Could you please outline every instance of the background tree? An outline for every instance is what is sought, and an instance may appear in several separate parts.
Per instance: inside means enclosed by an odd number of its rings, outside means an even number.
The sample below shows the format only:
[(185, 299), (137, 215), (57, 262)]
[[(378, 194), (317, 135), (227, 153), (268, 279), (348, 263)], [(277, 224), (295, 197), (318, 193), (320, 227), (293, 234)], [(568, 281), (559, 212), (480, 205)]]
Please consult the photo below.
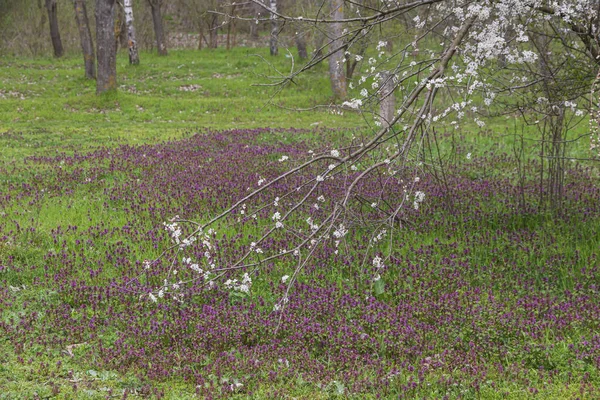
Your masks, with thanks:
[[(346, 98), (347, 94), (347, 85), (345, 73), (344, 58), (344, 44), (342, 30), (342, 23), (335, 22), (330, 24), (330, 42), (329, 73), (332, 90), (334, 97), (342, 100)], [(341, 21), (344, 17), (343, 9), (344, 5), (344, 0), (331, 0), (331, 13), (333, 21)]]
[(48, 14), (50, 33), (52, 43), (55, 57), (63, 57), (64, 51), (60, 35), (57, 16), (58, 12), (57, 7), (57, 0), (45, 0), (45, 3)]
[(151, 10), (154, 29), (158, 54), (162, 56), (166, 56), (168, 54), (163, 25), (162, 14), (161, 12), (162, 0), (148, 0)]
[(96, 0), (96, 8), (95, 12), (96, 26), (97, 54), (97, 80), (96, 93), (98, 94), (117, 89), (116, 72), (116, 54), (115, 27), (115, 12), (116, 0)]
[(220, 26), (219, 21), (219, 15), (215, 13), (207, 13), (206, 19), (209, 35), (209, 47), (214, 49), (218, 47), (218, 31)]
[(300, 60), (304, 60), (308, 57), (307, 48), (307, 44), (306, 39), (307, 33), (300, 30), (297, 30), (294, 35), (295, 42), (298, 53), (298, 56)]
[(76, 22), (78, 27), (82, 52), (83, 53), (85, 74), (86, 78), (91, 79), (96, 79), (96, 58), (89, 23), (85, 2), (84, 0), (74, 0), (73, 2)]
[(136, 35), (135, 32), (134, 20), (133, 11), (133, 0), (124, 0), (124, 8), (126, 25), (127, 33), (127, 44), (129, 56), (129, 61), (131, 65), (138, 65), (140, 61), (138, 52)]
[(270, 0), (269, 6), (270, 10), (271, 31), (270, 42), (270, 55), (274, 56), (278, 55), (278, 44), (279, 26), (277, 16), (277, 0)]
[(251, 5), (251, 10), (253, 19), (250, 22), (250, 35), (251, 39), (255, 40), (259, 40), (260, 19), (265, 11), (259, 4), (253, 3)]

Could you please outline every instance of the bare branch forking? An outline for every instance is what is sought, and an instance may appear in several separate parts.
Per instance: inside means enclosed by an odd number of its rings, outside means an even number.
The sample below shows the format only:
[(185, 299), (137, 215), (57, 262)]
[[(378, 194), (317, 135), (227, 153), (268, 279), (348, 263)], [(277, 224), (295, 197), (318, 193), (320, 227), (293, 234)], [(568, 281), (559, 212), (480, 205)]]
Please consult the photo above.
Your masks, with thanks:
[[(333, 201), (331, 210), (322, 218), (319, 225), (308, 219), (311, 229), (308, 235), (293, 231), (291, 227), (286, 229), (297, 237), (298, 241), (289, 248), (277, 253), (261, 257), (260, 245), (281, 228), (312, 199), (327, 179), (344, 176), (344, 171), (350, 170), (370, 152), (389, 139), (386, 135), (396, 136), (392, 125), (418, 103), (430, 80), (443, 76), (447, 66), (475, 20), (474, 16), (466, 20), (457, 32), (455, 37), (438, 60), (436, 67), (431, 70), (427, 78), (421, 81), (401, 107), (398, 114), (367, 143), (356, 148), (348, 148), (343, 154), (333, 149), (330, 154), (319, 155), (284, 173), (245, 196), (230, 207), (205, 223), (192, 223), (196, 228), (181, 241), (178, 234), (174, 237), (176, 241), (172, 247), (164, 252), (163, 257), (170, 251), (175, 251), (166, 281), (172, 280), (171, 272), (177, 256), (183, 249), (182, 244), (195, 241), (197, 237), (205, 235), (206, 230), (237, 210), (245, 209), (246, 203), (257, 198), (260, 193), (273, 188), (280, 182), (309, 168), (318, 167), (323, 162), (331, 162), (326, 170), (279, 197), (275, 201), (281, 201), (299, 190), (305, 190), (304, 194), (281, 215), (277, 211), (272, 218), (277, 223), (261, 234), (239, 258), (225, 266), (218, 267), (214, 266), (196, 277), (186, 281), (180, 281), (177, 285), (203, 280), (206, 285), (235, 270), (255, 270), (267, 262), (290, 255), (297, 257), (296, 263), (291, 280), (285, 295), (275, 306), (276, 311), (283, 310), (291, 286), (300, 272), (307, 264), (318, 247), (332, 237), (336, 238), (336, 248), (345, 235), (350, 224), (348, 217), (353, 214), (348, 203), (356, 186), (369, 175), (397, 159), (406, 158), (412, 143), (416, 138), (418, 129), (424, 121), (423, 115), (431, 109), (437, 89), (427, 89), (424, 101), (414, 117), (414, 122), (403, 143), (391, 157), (383, 161), (376, 162), (348, 181), (344, 192), (338, 201)], [(389, 215), (386, 224), (391, 224), (391, 230), (403, 205), (398, 205)], [(255, 214), (266, 210), (267, 204), (254, 209)], [(174, 225), (184, 220), (175, 219), (172, 223), (172, 231)], [(400, 203), (406, 202), (405, 197)]]
[(301, 17), (291, 17), (272, 10), (271, 8), (267, 6), (259, 0), (250, 0), (254, 3), (265, 9), (265, 10), (273, 13), (278, 18), (287, 21), (305, 22), (309, 23), (324, 24), (332, 24), (358, 22), (370, 22), (379, 20), (390, 15), (396, 14), (423, 6), (438, 3), (444, 0), (421, 0), (408, 3), (386, 10), (378, 10), (374, 15), (362, 17), (335, 19), (336, 18), (330, 19), (307, 18)]

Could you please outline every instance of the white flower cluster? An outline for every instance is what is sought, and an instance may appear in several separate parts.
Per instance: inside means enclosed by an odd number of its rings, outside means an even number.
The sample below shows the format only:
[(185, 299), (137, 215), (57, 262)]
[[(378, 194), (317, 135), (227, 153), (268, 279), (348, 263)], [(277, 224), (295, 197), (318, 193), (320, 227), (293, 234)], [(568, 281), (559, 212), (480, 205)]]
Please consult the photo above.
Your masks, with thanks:
[[(283, 228), (283, 224), (281, 221), (281, 216), (280, 212), (275, 212), (272, 217), (272, 220), (275, 221), (275, 227), (278, 229)], [(276, 202), (277, 202), (279, 198), (278, 197)]]
[(289, 301), (288, 297), (286, 296), (287, 297), (283, 297), (278, 303), (274, 305), (273, 310), (275, 312), (280, 311), (283, 305), (287, 304)]
[(182, 234), (182, 232), (181, 228), (177, 222), (173, 222), (179, 219), (179, 216), (175, 216), (171, 221), (173, 221), (170, 223), (163, 222), (163, 226), (164, 226), (166, 231), (168, 232), (173, 242), (177, 244), (180, 244), (181, 242), (180, 238)]
[(333, 236), (338, 239), (340, 239), (347, 235), (348, 231), (344, 225), (345, 224), (339, 224), (338, 228), (333, 232)]
[(414, 195), (413, 206), (414, 209), (417, 210), (419, 209), (419, 205), (423, 202), (425, 197), (425, 193), (421, 191), (416, 191)]
[(252, 280), (247, 272), (243, 276), (241, 283), (236, 279), (228, 279), (223, 285), (228, 289), (230, 289), (244, 293), (249, 294), (251, 289), (252, 284)]
[[(181, 303), (183, 302), (183, 297), (184, 297), (183, 293), (177, 293), (181, 286), (182, 281), (175, 282), (170, 284), (165, 278), (162, 287), (158, 291), (156, 295), (152, 292), (148, 293), (148, 297), (155, 303), (160, 299), (164, 298), (165, 295), (170, 289), (174, 291), (171, 295), (172, 299), (173, 299)], [(176, 275), (178, 271), (174, 270), (174, 275)]]
[(258, 254), (262, 254), (263, 252), (263, 250), (261, 248), (257, 247), (257, 243), (255, 242), (251, 242), (250, 247), (250, 251), (253, 251), (257, 253)]
[(319, 229), (319, 225), (313, 222), (312, 218), (310, 217), (308, 217), (306, 221), (309, 224), (310, 228), (313, 232), (318, 230)]
[(376, 243), (380, 241), (387, 235), (387, 231), (386, 229), (382, 229), (376, 236), (372, 238), (372, 242)]

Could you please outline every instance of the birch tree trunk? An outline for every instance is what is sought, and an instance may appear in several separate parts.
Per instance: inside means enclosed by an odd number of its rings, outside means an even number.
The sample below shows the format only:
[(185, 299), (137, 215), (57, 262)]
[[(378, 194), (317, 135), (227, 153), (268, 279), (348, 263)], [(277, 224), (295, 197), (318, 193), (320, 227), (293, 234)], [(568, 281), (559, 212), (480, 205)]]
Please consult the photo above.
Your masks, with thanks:
[[(331, 40), (330, 47), (330, 51), (335, 51), (329, 58), (329, 72), (331, 85), (334, 97), (340, 100), (346, 99), (347, 91), (344, 62), (344, 54), (342, 34), (342, 23), (332, 23), (330, 29), (330, 34)], [(344, 18), (343, 9), (343, 0), (331, 0), (332, 14), (332, 19), (336, 20), (340, 20)]]
[(277, 15), (275, 14), (277, 11), (277, 0), (270, 0), (270, 10), (272, 11), (270, 16), (271, 24), (270, 50), (271, 57), (278, 55), (278, 32), (279, 34)]
[(150, 5), (156, 39), (158, 54), (161, 56), (165, 56), (168, 54), (166, 45), (161, 12), (160, 7), (161, 9), (162, 0), (148, 0), (149, 5)]
[(94, 47), (91, 34), (87, 12), (84, 0), (73, 0), (75, 15), (80, 37), (82, 51), (84, 56), (85, 74), (86, 78), (91, 79), (96, 79), (96, 71)]
[(114, 25), (115, 21), (115, 8), (116, 0), (96, 0), (96, 11), (95, 9), (96, 25), (97, 55), (98, 68), (97, 71), (97, 86), (96, 93), (98, 94), (112, 90), (116, 90), (116, 46)]
[(55, 57), (63, 57), (64, 51), (61, 40), (59, 30), (57, 16), (57, 4), (56, 0), (46, 0), (45, 3), (47, 10), (49, 19), (50, 33), (52, 43)]
[(139, 56), (136, 37), (134, 24), (133, 9), (133, 0), (124, 0), (124, 5), (125, 17), (127, 33), (127, 40), (129, 56), (129, 61), (131, 65), (139, 65)]

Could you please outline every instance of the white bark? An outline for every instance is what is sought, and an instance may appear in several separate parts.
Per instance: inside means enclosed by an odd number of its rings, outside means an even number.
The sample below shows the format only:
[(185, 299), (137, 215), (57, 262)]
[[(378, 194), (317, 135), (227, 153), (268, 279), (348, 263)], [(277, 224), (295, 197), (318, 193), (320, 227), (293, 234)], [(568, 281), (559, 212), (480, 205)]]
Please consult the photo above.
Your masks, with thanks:
[(130, 64), (135, 65), (139, 65), (139, 56), (137, 47), (137, 43), (134, 24), (133, 9), (133, 0), (124, 0), (124, 7), (126, 23), (129, 55)]
[(274, 56), (278, 54), (278, 24), (276, 12), (277, 12), (277, 0), (270, 0), (270, 10), (272, 11), (270, 16), (271, 24), (270, 52), (271, 55)]

